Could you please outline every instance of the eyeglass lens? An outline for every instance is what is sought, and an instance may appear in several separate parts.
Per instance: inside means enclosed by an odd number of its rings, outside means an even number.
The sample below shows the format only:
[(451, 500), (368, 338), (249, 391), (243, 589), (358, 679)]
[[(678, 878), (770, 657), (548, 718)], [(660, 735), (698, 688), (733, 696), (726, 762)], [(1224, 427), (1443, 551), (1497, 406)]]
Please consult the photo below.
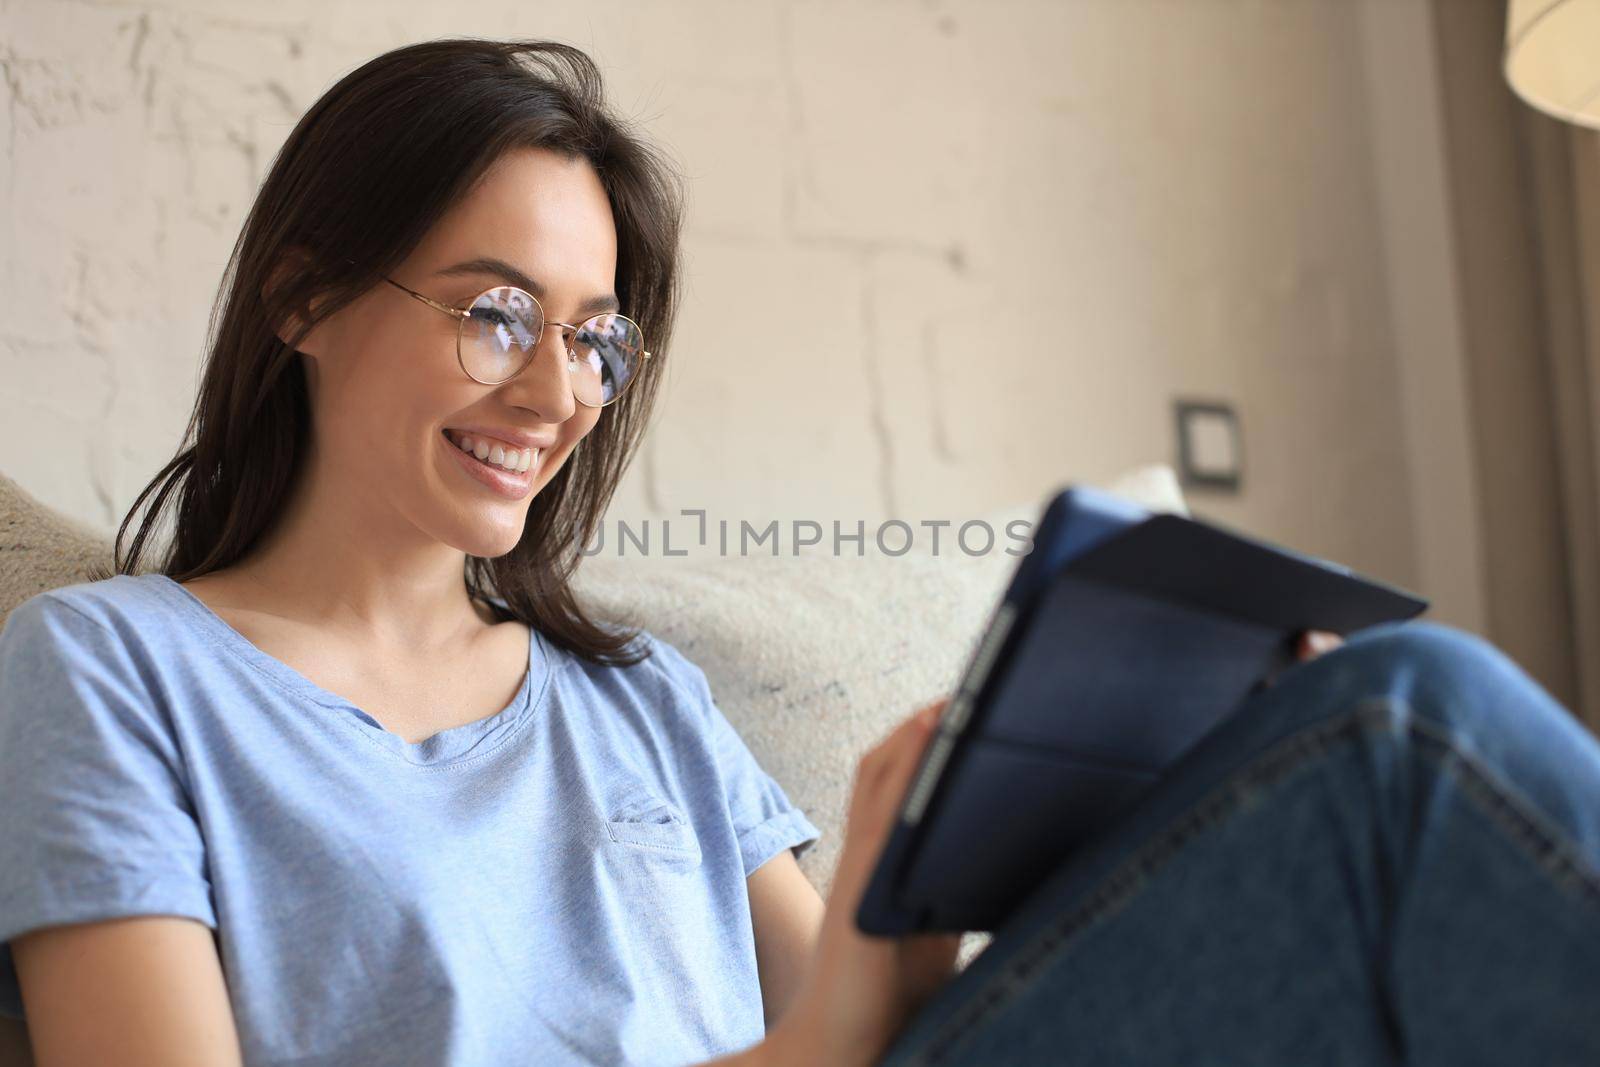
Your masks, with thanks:
[[(495, 384), (509, 380), (522, 370), (532, 358), (543, 324), (541, 309), (529, 293), (513, 287), (500, 287), (483, 292), (470, 307), (461, 327), (461, 357), (466, 371), (478, 381)], [(582, 322), (568, 343), (570, 371), (574, 395), (580, 402), (594, 407), (608, 402), (622, 391), (642, 363), (643, 342), (640, 328), (627, 317), (613, 313), (594, 316)]]

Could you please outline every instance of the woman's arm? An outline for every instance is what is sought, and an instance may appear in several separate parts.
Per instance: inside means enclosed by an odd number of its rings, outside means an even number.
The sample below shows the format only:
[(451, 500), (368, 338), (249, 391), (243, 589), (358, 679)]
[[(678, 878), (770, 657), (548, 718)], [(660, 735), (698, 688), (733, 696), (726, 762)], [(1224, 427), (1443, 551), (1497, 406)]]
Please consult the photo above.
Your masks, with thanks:
[(14, 938), (12, 947), (37, 1067), (84, 1067), (112, 1063), (134, 1067), (239, 1067), (242, 1056), (220, 960), (210, 928), (195, 920), (171, 916), (141, 916), (47, 927)]
[[(12, 941), (36, 1067), (95, 1067), (113, 1062), (121, 1067), (242, 1067), (242, 1056), (220, 961), (209, 928), (195, 920), (166, 916), (140, 917), (54, 926), (23, 934)], [(784, 1067), (809, 1061), (771, 1038), (752, 1047), (708, 1063), (723, 1067)], [(804, 914), (808, 907), (804, 900), (787, 904), (794, 913)], [(780, 963), (803, 970), (810, 957)], [(793, 874), (817, 897), (795, 864)], [(761, 883), (772, 886), (786, 880), (769, 875)], [(752, 878), (771, 867), (770, 860)], [(799, 979), (786, 973), (785, 982)]]
[(791, 1002), (816, 946), (825, 912), (823, 899), (802, 872), (791, 849), (784, 849), (753, 872), (747, 882), (766, 1025), (770, 1031)]

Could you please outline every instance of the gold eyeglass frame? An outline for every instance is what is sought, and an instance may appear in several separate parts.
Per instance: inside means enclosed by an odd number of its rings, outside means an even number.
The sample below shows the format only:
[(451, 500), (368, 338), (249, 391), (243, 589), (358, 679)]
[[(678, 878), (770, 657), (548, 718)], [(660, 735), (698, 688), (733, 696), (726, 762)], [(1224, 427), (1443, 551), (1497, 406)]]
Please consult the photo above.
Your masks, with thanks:
[[(571, 340), (582, 327), (582, 323), (575, 325), (548, 319), (540, 302), (530, 293), (516, 286), (506, 285), (491, 286), (472, 297), (464, 308), (454, 307), (428, 297), (385, 276), (385, 281), (425, 304), (457, 319), (457, 352), (458, 364), (464, 373), (476, 383), (493, 386), (504, 384), (516, 378), (530, 365), (537, 354), (537, 346), (542, 339), (545, 325), (554, 325), (564, 330), (563, 343), (570, 361), (575, 361), (576, 355), (571, 346)], [(509, 376), (498, 381), (485, 381), (476, 377), (466, 366), (463, 351), (463, 335), (466, 322), (471, 318), (470, 311), (480, 297), (498, 289), (511, 289), (526, 296), (540, 312), (541, 324), (539, 334), (532, 343), (527, 360)], [(602, 408), (617, 402), (639, 376), (651, 354), (643, 345), (644, 332), (637, 322), (618, 312), (604, 312), (584, 320), (585, 323), (603, 317), (621, 318), (630, 323), (638, 332), (641, 339), (640, 351), (643, 357), (635, 371), (611, 399), (598, 404), (590, 404), (573, 395), (577, 402), (587, 407)]]

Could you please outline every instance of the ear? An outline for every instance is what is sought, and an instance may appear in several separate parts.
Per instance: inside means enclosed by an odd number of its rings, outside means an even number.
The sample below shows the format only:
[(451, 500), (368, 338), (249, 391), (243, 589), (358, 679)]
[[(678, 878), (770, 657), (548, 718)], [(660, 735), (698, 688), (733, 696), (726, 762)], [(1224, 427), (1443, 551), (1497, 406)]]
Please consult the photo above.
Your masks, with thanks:
[(276, 295), (285, 291), (285, 286), (293, 290), (296, 279), (307, 272), (314, 260), (309, 250), (299, 246), (290, 246), (269, 271), (260, 295), (269, 315), (277, 315), (272, 325), (275, 335), (285, 344), (304, 354), (314, 356), (318, 354), (322, 329), (314, 327), (295, 344), (291, 344), (294, 335), (304, 329), (311, 320), (312, 308), (309, 303), (296, 307), (280, 307), (275, 301)]

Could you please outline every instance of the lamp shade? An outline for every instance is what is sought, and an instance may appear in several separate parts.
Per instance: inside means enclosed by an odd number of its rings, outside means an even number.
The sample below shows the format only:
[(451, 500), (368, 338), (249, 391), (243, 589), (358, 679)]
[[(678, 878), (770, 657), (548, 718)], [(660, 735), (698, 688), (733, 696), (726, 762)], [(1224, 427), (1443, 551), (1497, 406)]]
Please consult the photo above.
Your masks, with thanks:
[(1592, 128), (1600, 128), (1600, 0), (1508, 0), (1504, 75), (1515, 92), (1527, 103), (1555, 117)]

